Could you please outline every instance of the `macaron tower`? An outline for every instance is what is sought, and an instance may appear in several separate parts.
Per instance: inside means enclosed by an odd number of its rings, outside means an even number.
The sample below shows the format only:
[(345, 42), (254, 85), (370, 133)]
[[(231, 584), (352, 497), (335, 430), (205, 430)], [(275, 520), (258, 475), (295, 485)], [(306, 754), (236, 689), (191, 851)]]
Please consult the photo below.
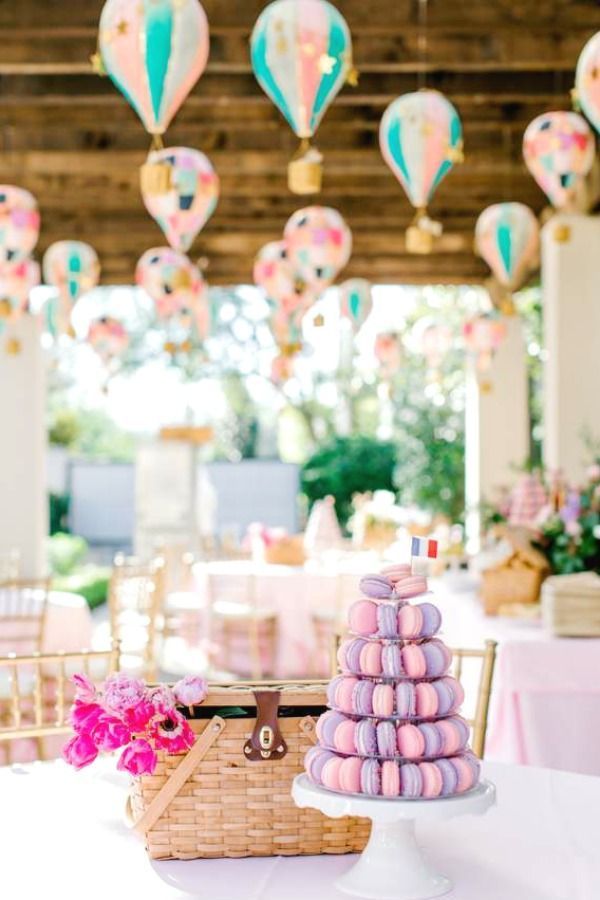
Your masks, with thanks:
[(309, 750), (304, 761), (307, 774), (314, 783), (333, 791), (395, 798), (432, 799), (462, 793), (477, 785), (480, 763), (468, 748), (469, 728), (458, 712), (465, 696), (459, 682), (448, 674), (453, 654), (437, 636), (442, 620), (438, 609), (429, 599), (426, 576), (412, 572), (410, 565), (395, 565), (360, 580), (361, 597), (349, 609), (349, 634), (337, 651), (341, 672), (328, 685), (328, 711), (319, 718), (316, 729), (318, 744)]

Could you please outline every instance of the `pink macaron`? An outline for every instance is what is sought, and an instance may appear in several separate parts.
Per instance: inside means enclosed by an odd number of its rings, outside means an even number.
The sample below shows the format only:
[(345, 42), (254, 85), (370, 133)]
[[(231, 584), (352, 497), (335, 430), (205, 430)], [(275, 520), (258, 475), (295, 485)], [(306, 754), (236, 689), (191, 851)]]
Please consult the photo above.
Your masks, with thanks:
[(406, 574), (394, 583), (394, 594), (397, 599), (408, 599), (423, 594), (427, 592), (427, 580), (424, 576), (418, 575)]
[(394, 585), (400, 580), (411, 574), (411, 567), (407, 564), (393, 564), (382, 568), (382, 574)]
[(348, 719), (338, 725), (334, 733), (334, 738), (333, 747), (342, 753), (350, 755), (356, 753), (355, 733), (356, 729), (356, 723)]
[(419, 645), (412, 644), (408, 644), (402, 647), (401, 656), (404, 669), (407, 675), (412, 678), (423, 678), (427, 673), (427, 663), (423, 651)]
[(377, 605), (371, 600), (362, 599), (357, 601), (351, 605), (348, 615), (349, 626), (352, 632), (362, 636), (368, 636), (376, 633), (378, 625), (377, 622)]
[(408, 724), (401, 724), (397, 730), (397, 744), (399, 752), (405, 759), (418, 759), (423, 756), (425, 748), (425, 741), (423, 736), (416, 725)]
[(421, 633), (423, 625), (423, 618), (421, 610), (419, 606), (415, 606), (407, 603), (399, 608), (398, 613), (398, 632), (400, 637), (404, 639), (414, 639), (419, 637)]
[(334, 747), (334, 737), (337, 727), (342, 723), (348, 721), (345, 716), (341, 713), (333, 710), (329, 710), (320, 716), (316, 725), (316, 734), (317, 738), (322, 745), (326, 747)]
[(464, 757), (461, 756), (451, 757), (450, 761), (456, 772), (458, 780), (456, 789), (457, 793), (462, 793), (470, 789), (476, 782), (476, 777), (474, 766), (467, 761)]
[(326, 761), (321, 771), (321, 781), (323, 786), (331, 790), (341, 790), (340, 777), (340, 770), (344, 760), (341, 757), (335, 756)]
[(348, 793), (360, 793), (361, 785), (362, 760), (357, 757), (350, 757), (343, 760), (339, 770), (339, 782), (341, 790)]
[(373, 714), (382, 717), (388, 717), (393, 715), (394, 709), (394, 690), (391, 684), (377, 684), (374, 689), (373, 694)]
[(423, 780), (422, 796), (427, 799), (438, 797), (442, 793), (443, 781), (441, 772), (437, 766), (432, 762), (421, 762), (419, 765)]
[(360, 670), (363, 674), (376, 677), (382, 675), (382, 648), (379, 642), (374, 641), (365, 643), (360, 652)]
[(420, 717), (426, 718), (435, 716), (437, 714), (439, 705), (438, 694), (434, 686), (428, 682), (420, 682), (415, 686), (416, 700), (416, 714)]
[(353, 694), (355, 687), (359, 682), (358, 678), (351, 676), (342, 676), (337, 686), (334, 697), (334, 705), (345, 712), (349, 713), (353, 712)]
[(400, 793), (400, 768), (397, 762), (390, 760), (386, 760), (382, 763), (381, 770), (381, 789), (383, 796), (392, 797), (398, 797)]

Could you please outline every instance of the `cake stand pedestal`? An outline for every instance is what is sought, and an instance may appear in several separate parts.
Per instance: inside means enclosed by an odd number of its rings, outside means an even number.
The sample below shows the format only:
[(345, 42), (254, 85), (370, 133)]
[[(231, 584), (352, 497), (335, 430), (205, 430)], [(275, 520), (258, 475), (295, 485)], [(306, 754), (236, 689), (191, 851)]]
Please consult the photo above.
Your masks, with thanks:
[(372, 819), (372, 828), (368, 843), (356, 864), (336, 882), (336, 887), (346, 893), (371, 900), (426, 900), (446, 894), (452, 887), (450, 880), (433, 869), (424, 857), (415, 839), (415, 821), (439, 821), (467, 814), (482, 814), (495, 803), (495, 786), (488, 782), (481, 782), (477, 787), (465, 794), (434, 800), (411, 800), (339, 794), (312, 784), (305, 774), (294, 779), (292, 796), (298, 806), (315, 808), (332, 818), (350, 815)]

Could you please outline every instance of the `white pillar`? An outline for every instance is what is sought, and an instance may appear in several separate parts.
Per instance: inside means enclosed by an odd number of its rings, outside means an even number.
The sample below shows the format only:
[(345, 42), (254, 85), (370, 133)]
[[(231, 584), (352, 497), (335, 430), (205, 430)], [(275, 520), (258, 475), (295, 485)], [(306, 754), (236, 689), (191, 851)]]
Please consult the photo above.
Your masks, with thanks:
[(45, 574), (45, 544), (48, 518), (46, 484), (46, 391), (45, 364), (40, 344), (40, 323), (38, 317), (26, 316), (10, 331), (21, 345), (19, 354), (11, 355), (6, 352), (6, 332), (0, 339), (0, 553), (4, 554), (14, 549), (19, 550), (21, 574), (25, 577), (38, 577)]
[(495, 355), (490, 368), (481, 379), (482, 386), (478, 385), (474, 368), (470, 363), (467, 368), (465, 482), (468, 549), (474, 553), (478, 548), (480, 521), (479, 510), (481, 502), (495, 500), (501, 487), (510, 486), (514, 479), (514, 467), (523, 465), (529, 455), (529, 422), (526, 354), (521, 321), (517, 315), (505, 317), (506, 335)]
[(546, 350), (544, 405), (544, 463), (550, 469), (562, 469), (569, 481), (578, 482), (588, 461), (583, 436), (586, 431), (596, 440), (600, 439), (600, 219), (596, 217), (563, 214), (554, 216), (545, 226), (542, 233), (542, 285), (543, 289), (545, 344)]

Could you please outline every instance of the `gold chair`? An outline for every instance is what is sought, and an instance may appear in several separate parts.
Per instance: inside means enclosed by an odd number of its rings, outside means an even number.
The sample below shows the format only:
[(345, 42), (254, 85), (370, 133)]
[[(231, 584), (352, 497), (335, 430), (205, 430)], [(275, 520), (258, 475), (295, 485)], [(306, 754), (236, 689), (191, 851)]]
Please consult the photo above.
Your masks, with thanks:
[[(496, 656), (497, 642), (488, 638), (483, 649), (451, 648), (453, 656), (452, 675), (465, 687), (465, 697), (468, 702), (471, 687), (475, 684), (474, 698), (474, 713), (471, 717), (463, 712), (461, 714), (472, 730), (471, 745), (474, 753), (481, 759), (484, 755), (491, 693)], [(337, 654), (342, 637), (338, 632), (331, 645), (331, 671), (333, 675), (338, 674), (339, 670)], [(466, 660), (472, 660), (478, 662), (479, 672), (475, 682), (472, 678), (466, 683), (464, 664)]]
[(201, 640), (204, 609), (194, 583), (193, 568), (196, 561), (194, 554), (185, 543), (161, 545), (157, 550), (157, 556), (164, 561), (164, 571), (162, 599), (163, 603), (163, 618), (162, 635), (164, 640), (171, 638), (181, 638), (189, 645), (197, 646)]
[(22, 579), (10, 579), (0, 583), (0, 652), (41, 652), (47, 611), (49, 587), (49, 579), (26, 580)]
[(332, 642), (343, 626), (343, 622), (348, 606), (356, 596), (356, 575), (352, 573), (338, 573), (335, 577), (335, 596), (333, 605), (327, 605), (311, 613), (311, 619), (315, 648), (312, 664), (313, 674), (317, 677), (322, 677), (329, 670), (331, 666), (335, 667), (335, 653), (332, 658)]
[(106, 677), (119, 669), (119, 646), (116, 642), (108, 651), (82, 651), (65, 653), (18, 655), (14, 653), (0, 657), (0, 685), (6, 684), (7, 692), (0, 691), (0, 748), (7, 744), (9, 751), (7, 761), (11, 763), (10, 748), (14, 741), (32, 739), (36, 741), (38, 759), (45, 756), (42, 739), (56, 737), (68, 734), (73, 730), (67, 717), (75, 691), (69, 680), (74, 673), (84, 672), (95, 684), (103, 681)]
[(148, 680), (156, 680), (157, 670), (158, 642), (161, 636), (163, 623), (164, 563), (160, 557), (145, 565), (135, 558), (117, 554), (109, 585), (108, 603), (111, 639), (120, 643), (123, 667), (132, 670)]

